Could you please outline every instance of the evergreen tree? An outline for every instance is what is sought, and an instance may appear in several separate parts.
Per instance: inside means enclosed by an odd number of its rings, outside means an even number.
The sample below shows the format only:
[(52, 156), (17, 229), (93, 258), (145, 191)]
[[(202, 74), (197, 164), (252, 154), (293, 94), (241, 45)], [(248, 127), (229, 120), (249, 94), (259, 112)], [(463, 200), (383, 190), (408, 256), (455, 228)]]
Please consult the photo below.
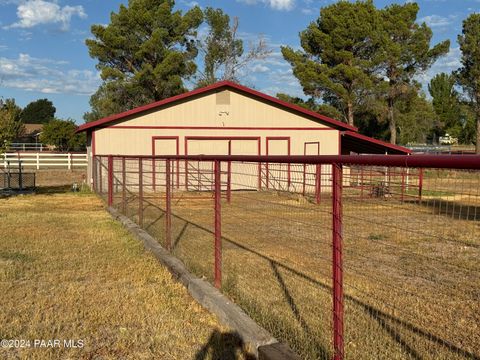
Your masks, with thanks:
[(200, 7), (195, 7), (184, 14), (180, 11), (173, 10), (175, 4), (174, 0), (129, 0), (128, 6), (121, 5), (118, 13), (111, 13), (110, 25), (93, 25), (91, 31), (95, 38), (86, 40), (90, 56), (98, 60), (97, 68), (101, 71), (101, 77), (104, 82), (99, 90), (91, 99), (92, 112), (84, 117), (89, 120), (110, 115), (114, 112), (122, 111), (179, 94), (185, 91), (183, 81), (196, 73), (196, 66), (194, 60), (198, 52), (195, 39), (197, 29), (202, 22), (203, 16)]
[(320, 11), (320, 15), (316, 22), (311, 23), (308, 28), (300, 33), (301, 46), (303, 50), (296, 51), (289, 47), (282, 47), (282, 53), (285, 59), (292, 65), (294, 74), (299, 80), (305, 93), (316, 98), (322, 98), (327, 102), (335, 105), (345, 116), (345, 121), (354, 126), (354, 113), (373, 84), (373, 73), (376, 68), (376, 54), (379, 44), (377, 40), (378, 28), (380, 24), (378, 14), (372, 0), (351, 2), (343, 1), (324, 7)]
[(462, 54), (461, 62), (462, 66), (457, 72), (458, 80), (464, 91), (473, 110), (476, 122), (476, 153), (480, 154), (480, 72), (480, 14), (471, 14), (463, 23), (463, 27), (462, 34), (458, 36), (458, 40)]
[(393, 4), (380, 11), (382, 19), (382, 45), (380, 53), (381, 63), (380, 77), (387, 79), (388, 88), (385, 94), (385, 99), (388, 111), (387, 116), (390, 133), (390, 142), (395, 144), (397, 140), (397, 123), (395, 115), (395, 104), (403, 97), (408, 95), (411, 90), (413, 80), (417, 74), (426, 70), (441, 56), (448, 52), (450, 44), (448, 40), (442, 42), (430, 48), (432, 30), (424, 23), (420, 24), (416, 23), (419, 6), (415, 3), (406, 3), (404, 4)]
[(53, 119), (57, 108), (54, 107), (52, 102), (47, 99), (40, 99), (30, 103), (22, 110), (21, 117), (22, 121), (26, 124), (44, 124)]
[(336, 108), (328, 104), (323, 103), (321, 104), (317, 103), (313, 97), (311, 97), (307, 100), (297, 97), (293, 97), (287, 94), (279, 93), (275, 96), (281, 100), (307, 109), (329, 117), (335, 119), (340, 119), (342, 115)]

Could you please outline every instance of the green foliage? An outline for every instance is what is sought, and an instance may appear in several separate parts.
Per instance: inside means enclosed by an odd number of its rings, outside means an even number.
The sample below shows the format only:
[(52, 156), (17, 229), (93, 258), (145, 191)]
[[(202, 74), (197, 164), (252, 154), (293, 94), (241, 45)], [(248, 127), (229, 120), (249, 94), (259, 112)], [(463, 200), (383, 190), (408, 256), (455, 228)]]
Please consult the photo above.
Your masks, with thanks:
[(307, 109), (329, 117), (334, 119), (338, 119), (342, 117), (342, 114), (334, 107), (328, 104), (322, 103), (324, 104), (318, 104), (312, 96), (307, 100), (297, 97), (293, 97), (289, 95), (281, 93), (277, 93), (276, 97), (281, 100)]
[(230, 17), (221, 10), (207, 7), (204, 12), (205, 21), (208, 27), (208, 33), (205, 39), (200, 40), (200, 48), (204, 56), (203, 58), (204, 68), (203, 72), (199, 71), (197, 87), (201, 87), (209, 85), (221, 80), (227, 80), (236, 82), (240, 82), (238, 75), (239, 71), (256, 60), (262, 59), (269, 55), (270, 51), (262, 37), (255, 43), (251, 43), (247, 52), (245, 53), (243, 40), (238, 39), (237, 35), (239, 23), (237, 17), (234, 17), (231, 25), (230, 21)]
[(75, 134), (77, 127), (73, 120), (52, 119), (44, 126), (39, 140), (44, 144), (53, 145), (60, 151), (84, 150), (86, 143), (86, 137), (85, 133)]
[(129, 0), (128, 6), (121, 5), (118, 13), (111, 13), (110, 25), (93, 25), (91, 29), (94, 39), (87, 39), (86, 43), (91, 57), (98, 60), (97, 68), (101, 71), (101, 76), (104, 82), (102, 86), (91, 99), (92, 113), (86, 115), (86, 119), (91, 120), (129, 109), (185, 92), (183, 80), (195, 74), (196, 68), (194, 60), (198, 52), (195, 39), (197, 29), (203, 18), (202, 10), (196, 6), (184, 14), (180, 11), (174, 11), (174, 0)]
[(394, 111), (396, 116), (399, 133), (399, 143), (405, 144), (412, 143), (426, 143), (434, 139), (437, 139), (440, 134), (441, 124), (435, 120), (437, 117), (432, 106), (431, 102), (427, 101), (424, 94), (419, 92), (419, 87), (411, 87), (409, 92), (396, 102)]
[(456, 77), (451, 74), (441, 73), (432, 78), (428, 87), (429, 92), (432, 97), (432, 103), (439, 120), (442, 124), (446, 132), (452, 134), (452, 129), (458, 126), (460, 122), (459, 112), (460, 108), (459, 95), (455, 89)]
[(22, 121), (26, 124), (44, 124), (53, 119), (57, 108), (54, 107), (52, 102), (47, 99), (40, 99), (30, 103), (22, 110), (21, 117)]
[(382, 18), (382, 45), (380, 49), (381, 69), (380, 73), (388, 82), (388, 88), (385, 98), (388, 110), (387, 116), (390, 132), (390, 142), (397, 143), (397, 125), (395, 115), (395, 103), (403, 97), (408, 96), (413, 80), (417, 74), (426, 70), (441, 56), (448, 52), (450, 44), (448, 40), (431, 47), (432, 30), (424, 23), (420, 24), (416, 23), (419, 6), (415, 3), (407, 3), (403, 4), (393, 4), (380, 11)]
[(282, 47), (282, 53), (285, 59), (292, 65), (294, 74), (299, 80), (305, 93), (316, 98), (322, 97), (330, 103), (335, 103), (340, 111), (346, 114), (346, 121), (353, 126), (354, 120), (354, 111), (361, 101), (365, 94), (373, 85), (372, 71), (375, 67), (375, 55), (378, 45), (378, 38), (379, 16), (371, 0), (352, 3), (341, 1), (321, 9), (319, 18), (308, 26), (300, 35), (302, 50), (295, 51), (290, 47)]
[(8, 99), (4, 102), (0, 102), (0, 153), (4, 152), (8, 147), (11, 142), (16, 138), (24, 133), (25, 128), (21, 120), (21, 108), (17, 106), (14, 99)]
[(458, 40), (462, 54), (461, 60), (462, 66), (457, 72), (458, 80), (468, 98), (474, 112), (476, 121), (476, 153), (480, 154), (480, 73), (480, 14), (471, 14), (463, 23), (462, 34), (458, 36)]

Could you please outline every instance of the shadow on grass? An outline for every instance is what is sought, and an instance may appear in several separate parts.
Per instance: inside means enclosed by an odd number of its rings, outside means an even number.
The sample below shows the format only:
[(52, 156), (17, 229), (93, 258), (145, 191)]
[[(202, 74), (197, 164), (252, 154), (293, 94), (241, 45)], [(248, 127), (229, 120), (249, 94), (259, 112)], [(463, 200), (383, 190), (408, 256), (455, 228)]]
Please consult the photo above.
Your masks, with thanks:
[(246, 351), (244, 343), (240, 336), (237, 332), (225, 332), (223, 333), (215, 330), (211, 335), (208, 341), (196, 354), (194, 360), (203, 360), (210, 358), (213, 360), (235, 360), (241, 358), (248, 360), (253, 360), (257, 358)]
[(480, 206), (471, 205), (463, 204), (459, 202), (455, 201), (451, 201), (435, 198), (437, 199), (426, 199), (421, 201), (415, 200), (409, 200), (404, 202), (411, 203), (425, 207), (431, 210), (433, 215), (439, 215), (446, 216), (453, 219), (461, 220), (480, 221)]
[[(403, 337), (402, 333), (409, 332), (414, 335), (421, 338), (426, 342), (434, 344), (443, 348), (452, 353), (474, 360), (480, 360), (480, 356), (465, 350), (438, 336), (409, 322), (391, 315), (351, 295), (345, 294), (344, 299), (353, 303), (381, 327), (389, 337), (397, 343), (410, 358), (418, 360), (423, 358), (416, 349), (416, 345), (414, 340), (409, 344)], [(307, 335), (312, 333), (294, 301), (295, 300), (283, 279), (278, 269), (282, 269), (314, 285), (320, 289), (326, 290), (331, 294), (333, 290), (331, 285), (317, 280), (287, 265), (281, 263), (276, 260), (271, 258), (232, 239), (222, 236), (222, 240), (227, 242), (260, 258), (269, 262), (276, 279), (283, 291), (284, 297), (292, 312), (295, 318)], [(185, 232), (187, 226), (191, 226), (214, 235), (213, 231), (201, 225), (192, 222), (178, 215), (172, 214), (172, 216), (186, 223), (175, 241), (175, 247)], [(323, 355), (327, 353), (323, 347), (319, 346), (316, 350)], [(153, 207), (164, 213), (165, 211), (154, 204), (148, 203)]]

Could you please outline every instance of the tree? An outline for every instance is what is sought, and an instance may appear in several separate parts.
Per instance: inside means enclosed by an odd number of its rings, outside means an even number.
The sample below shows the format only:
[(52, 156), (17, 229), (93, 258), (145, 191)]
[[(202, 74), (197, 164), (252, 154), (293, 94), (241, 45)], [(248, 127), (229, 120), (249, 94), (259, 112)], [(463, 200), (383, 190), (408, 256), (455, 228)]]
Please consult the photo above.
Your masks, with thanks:
[(441, 56), (448, 52), (450, 44), (449, 39), (431, 47), (432, 30), (424, 23), (420, 24), (416, 23), (419, 6), (415, 3), (406, 3), (404, 4), (393, 4), (380, 11), (382, 19), (382, 47), (380, 48), (381, 70), (379, 74), (382, 78), (386, 78), (388, 86), (385, 96), (388, 111), (387, 116), (390, 132), (390, 142), (394, 144), (397, 142), (397, 124), (395, 114), (395, 103), (411, 91), (412, 82), (416, 75), (426, 70)]
[(455, 75), (451, 74), (441, 73), (432, 78), (428, 87), (429, 92), (432, 97), (432, 103), (436, 114), (442, 126), (442, 132), (445, 132), (457, 138), (461, 138), (461, 133), (463, 129), (462, 120), (462, 108), (460, 102), (459, 95), (455, 88), (457, 80)]
[(480, 14), (471, 14), (463, 23), (462, 34), (458, 36), (458, 40), (462, 54), (461, 60), (462, 66), (458, 69), (457, 74), (458, 80), (466, 95), (475, 115), (476, 123), (476, 153), (480, 155), (480, 67)]
[(4, 103), (3, 100), (0, 104), (0, 153), (6, 150), (9, 146), (12, 141), (23, 134), (25, 130), (24, 126), (21, 120), (21, 108), (15, 104), (15, 100), (11, 99), (7, 99)]
[(322, 98), (329, 103), (335, 105), (343, 113), (348, 124), (354, 125), (354, 115), (356, 108), (360, 105), (366, 93), (373, 85), (373, 73), (376, 67), (375, 56), (379, 44), (377, 40), (379, 21), (378, 13), (372, 0), (351, 2), (341, 1), (321, 9), (319, 18), (300, 34), (302, 50), (296, 51), (289, 47), (282, 47), (282, 53), (285, 59), (292, 65), (294, 74), (299, 80), (305, 93), (316, 98)]
[(98, 60), (97, 68), (101, 71), (103, 83), (99, 90), (91, 99), (92, 113), (85, 115), (87, 119), (109, 116), (114, 111), (123, 111), (185, 92), (183, 81), (196, 73), (195, 58), (198, 52), (195, 39), (197, 29), (202, 22), (203, 14), (198, 5), (184, 14), (180, 11), (173, 11), (174, 0), (129, 0), (128, 6), (121, 5), (118, 13), (111, 13), (110, 25), (93, 25), (91, 31), (95, 39), (87, 39), (86, 43), (91, 57)]
[(323, 103), (321, 104), (317, 103), (313, 97), (311, 97), (307, 100), (297, 97), (293, 97), (287, 94), (279, 93), (275, 96), (280, 100), (294, 104), (307, 109), (329, 117), (334, 119), (338, 119), (342, 116), (340, 112), (334, 107), (328, 104)]
[(40, 99), (35, 101), (31, 102), (22, 110), (21, 117), (22, 121), (26, 124), (44, 124), (53, 119), (57, 108), (54, 107), (52, 102), (47, 99)]
[(55, 146), (60, 151), (64, 151), (81, 150), (85, 148), (86, 138), (84, 133), (78, 134), (75, 133), (77, 126), (73, 120), (52, 119), (48, 123), (44, 125), (42, 132), (40, 135), (40, 139), (42, 143)]
[(203, 72), (199, 71), (197, 87), (201, 87), (209, 85), (221, 80), (226, 80), (239, 82), (238, 75), (239, 71), (255, 61), (263, 59), (268, 56), (271, 52), (268, 48), (263, 38), (261, 38), (255, 43), (250, 43), (248, 52), (244, 54), (244, 47), (243, 40), (238, 38), (238, 30), (239, 22), (237, 17), (234, 17), (232, 25), (230, 25), (230, 17), (221, 10), (207, 7), (204, 12), (204, 17), (209, 29), (206, 37), (200, 41), (200, 49), (204, 56), (203, 60), (204, 66)]

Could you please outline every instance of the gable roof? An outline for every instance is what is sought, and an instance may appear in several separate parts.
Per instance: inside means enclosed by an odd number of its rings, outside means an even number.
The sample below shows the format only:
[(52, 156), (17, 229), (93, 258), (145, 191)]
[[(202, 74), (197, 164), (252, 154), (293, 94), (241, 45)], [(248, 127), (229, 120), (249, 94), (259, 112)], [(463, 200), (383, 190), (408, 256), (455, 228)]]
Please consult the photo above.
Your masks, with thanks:
[(228, 81), (221, 81), (209, 86), (201, 88), (159, 101), (143, 106), (124, 112), (100, 119), (99, 120), (84, 124), (78, 127), (77, 132), (85, 131), (92, 128), (104, 126), (112, 122), (120, 120), (135, 114), (139, 114), (146, 111), (162, 107), (169, 104), (213, 91), (225, 88), (226, 89), (230, 88), (272, 104), (278, 105), (283, 108), (313, 118), (318, 121), (329, 125), (340, 130), (345, 130), (358, 131), (357, 128), (342, 122), (301, 107), (284, 101), (244, 86)]

